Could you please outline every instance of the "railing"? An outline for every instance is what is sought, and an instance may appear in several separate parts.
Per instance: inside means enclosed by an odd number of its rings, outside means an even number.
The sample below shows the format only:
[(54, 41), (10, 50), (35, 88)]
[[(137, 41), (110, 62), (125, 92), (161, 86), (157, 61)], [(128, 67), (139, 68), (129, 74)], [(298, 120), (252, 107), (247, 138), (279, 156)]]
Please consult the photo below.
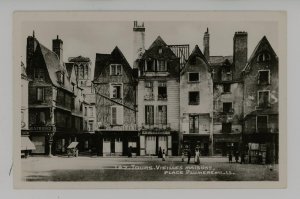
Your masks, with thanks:
[(146, 95), (144, 96), (144, 100), (154, 100), (154, 95), (152, 94), (148, 95)]
[(157, 96), (157, 100), (167, 100), (167, 95), (165, 94), (161, 95), (159, 95)]

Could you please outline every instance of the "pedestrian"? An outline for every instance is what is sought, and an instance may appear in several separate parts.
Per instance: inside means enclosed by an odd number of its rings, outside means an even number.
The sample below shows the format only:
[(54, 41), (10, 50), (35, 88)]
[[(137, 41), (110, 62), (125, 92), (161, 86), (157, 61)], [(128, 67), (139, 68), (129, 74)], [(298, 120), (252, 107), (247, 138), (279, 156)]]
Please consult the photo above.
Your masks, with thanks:
[(184, 161), (184, 157), (185, 153), (184, 149), (182, 149), (182, 152), (181, 157), (183, 163)]
[(161, 146), (159, 149), (158, 158), (162, 158), (162, 151)]
[(244, 152), (242, 152), (241, 157), (241, 164), (244, 164), (245, 162), (245, 156)]
[(199, 148), (196, 148), (195, 155), (195, 164), (200, 164), (200, 153)]
[(229, 163), (232, 163), (232, 154), (233, 153), (229, 152)]
[(162, 157), (162, 161), (165, 161), (166, 153), (165, 155), (165, 150), (163, 148)]
[(237, 164), (239, 160), (239, 152), (237, 150), (235, 153), (235, 160)]
[(128, 156), (129, 158), (132, 157), (132, 146), (130, 146), (128, 150)]
[(188, 159), (187, 164), (191, 163), (190, 162), (191, 155), (191, 151), (189, 147), (188, 152), (187, 156), (188, 154)]

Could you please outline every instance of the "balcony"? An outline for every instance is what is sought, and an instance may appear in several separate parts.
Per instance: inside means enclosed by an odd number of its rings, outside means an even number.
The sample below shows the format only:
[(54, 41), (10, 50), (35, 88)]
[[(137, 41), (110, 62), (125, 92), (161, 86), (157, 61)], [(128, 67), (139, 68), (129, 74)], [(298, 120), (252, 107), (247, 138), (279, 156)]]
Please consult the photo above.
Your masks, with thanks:
[(154, 95), (152, 94), (148, 94), (150, 95), (145, 95), (144, 98), (144, 100), (149, 101), (155, 100), (154, 99)]
[(161, 94), (157, 96), (157, 100), (163, 101), (167, 101), (167, 96), (168, 98), (167, 94)]
[(171, 130), (170, 125), (170, 123), (160, 124), (154, 123), (156, 124), (150, 124), (142, 123), (142, 130), (148, 130), (161, 132), (165, 131), (169, 131)]

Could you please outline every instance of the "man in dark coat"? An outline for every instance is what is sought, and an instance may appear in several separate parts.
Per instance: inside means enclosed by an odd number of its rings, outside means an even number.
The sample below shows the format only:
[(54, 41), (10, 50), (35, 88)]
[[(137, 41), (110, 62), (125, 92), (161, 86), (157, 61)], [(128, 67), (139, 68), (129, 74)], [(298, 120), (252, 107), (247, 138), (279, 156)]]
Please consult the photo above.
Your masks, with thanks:
[(191, 151), (189, 147), (187, 154), (188, 158), (187, 164), (188, 163), (189, 165), (191, 156), (191, 154), (192, 156)]

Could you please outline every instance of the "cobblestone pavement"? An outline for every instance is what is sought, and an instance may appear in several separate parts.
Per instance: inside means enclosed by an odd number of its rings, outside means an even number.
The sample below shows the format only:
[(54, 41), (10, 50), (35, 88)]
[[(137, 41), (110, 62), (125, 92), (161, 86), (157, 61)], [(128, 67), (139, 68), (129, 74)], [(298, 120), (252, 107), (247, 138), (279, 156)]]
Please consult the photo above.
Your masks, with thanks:
[(47, 157), (30, 157), (21, 161), (22, 167), (22, 179), (26, 181), (274, 181), (278, 180), (278, 165), (258, 165), (250, 164), (228, 163), (228, 158), (218, 157), (202, 157), (200, 165), (195, 165), (192, 157), (191, 164), (187, 164), (187, 157), (183, 163), (180, 157), (167, 157), (165, 162), (156, 157), (135, 157), (131, 158), (123, 157), (74, 157), (70, 158), (62, 156), (60, 157), (55, 156), (51, 158)]

